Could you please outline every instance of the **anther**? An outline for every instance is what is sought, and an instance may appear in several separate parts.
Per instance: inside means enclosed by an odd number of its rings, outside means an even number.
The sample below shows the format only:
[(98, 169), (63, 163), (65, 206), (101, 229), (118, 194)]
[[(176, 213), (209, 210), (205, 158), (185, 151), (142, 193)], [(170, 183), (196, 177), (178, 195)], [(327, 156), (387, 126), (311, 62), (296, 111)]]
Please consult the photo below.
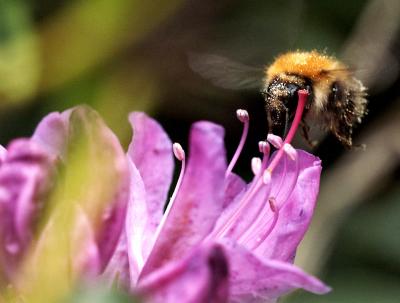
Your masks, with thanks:
[(261, 167), (261, 170), (264, 171), (267, 165), (269, 158), (271, 148), (270, 147), (269, 143), (265, 141), (260, 141), (259, 144), (259, 151), (264, 154), (263, 155)]
[(267, 141), (273, 145), (276, 149), (280, 149), (282, 147), (283, 143), (283, 142), (282, 138), (276, 135), (272, 134), (268, 134), (267, 139)]
[(249, 115), (247, 111), (242, 109), (238, 109), (236, 112), (236, 113), (238, 120), (242, 122), (243, 123), (248, 122), (249, 120)]
[(263, 173), (263, 183), (266, 184), (270, 183), (271, 179), (271, 172), (269, 170), (265, 170)]
[(268, 200), (269, 205), (271, 210), (275, 213), (277, 210), (277, 208), (275, 202), (276, 202), (275, 199), (276, 198), (270, 197)]
[(182, 147), (179, 143), (174, 143), (173, 146), (173, 152), (176, 158), (180, 161), (184, 160), (185, 158), (185, 152)]
[(295, 159), (296, 161), (297, 156), (297, 152), (295, 148), (290, 144), (289, 143), (285, 143), (283, 147), (283, 149), (290, 159), (294, 161)]
[(270, 144), (269, 146), (268, 142), (264, 141), (260, 141), (258, 144), (259, 148), (259, 151), (264, 154), (268, 154), (269, 156), (270, 150)]
[(251, 161), (251, 165), (252, 171), (254, 175), (258, 175), (259, 174), (261, 169), (262, 163), (261, 159), (257, 157), (253, 157)]

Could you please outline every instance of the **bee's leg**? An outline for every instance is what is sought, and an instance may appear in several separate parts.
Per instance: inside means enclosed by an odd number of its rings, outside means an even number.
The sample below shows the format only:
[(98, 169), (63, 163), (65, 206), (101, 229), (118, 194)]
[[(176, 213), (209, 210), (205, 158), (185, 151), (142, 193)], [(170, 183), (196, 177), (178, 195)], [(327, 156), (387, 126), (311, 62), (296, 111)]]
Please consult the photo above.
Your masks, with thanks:
[(318, 142), (314, 140), (314, 141), (310, 139), (309, 135), (310, 127), (304, 119), (302, 119), (301, 124), (302, 135), (303, 137), (306, 141), (308, 145), (312, 148), (317, 147), (315, 146), (319, 143)]

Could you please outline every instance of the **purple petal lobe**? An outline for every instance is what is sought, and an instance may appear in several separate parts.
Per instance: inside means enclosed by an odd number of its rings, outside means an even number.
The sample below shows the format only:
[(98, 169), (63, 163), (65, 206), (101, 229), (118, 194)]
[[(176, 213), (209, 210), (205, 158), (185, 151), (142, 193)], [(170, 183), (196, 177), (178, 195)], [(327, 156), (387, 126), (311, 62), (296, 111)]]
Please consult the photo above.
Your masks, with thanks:
[(270, 186), (262, 186), (259, 191), (250, 198), (250, 193), (255, 184), (250, 184), (235, 197), (224, 210), (218, 219), (217, 223), (213, 232), (212, 237), (217, 239), (223, 237), (229, 238), (238, 241), (244, 234), (248, 233), (249, 229), (253, 226), (255, 221), (263, 210), (267, 204), (267, 197), (270, 190)]
[(202, 241), (206, 235), (210, 232), (214, 225), (223, 208), (224, 180), (224, 176), (226, 168), (225, 152), (223, 142), (223, 130), (220, 126), (207, 122), (198, 122), (192, 127), (190, 139), (190, 151), (187, 169), (180, 189), (173, 204), (168, 217), (167, 217), (141, 274), (143, 276), (160, 267), (167, 262), (173, 260), (180, 258), (192, 247)]
[(126, 238), (126, 234), (127, 233), (123, 232), (116, 248), (102, 276), (107, 281), (109, 286), (115, 286), (120, 289), (129, 290), (131, 285), (130, 274), (130, 262), (128, 254), (127, 242)]
[(47, 149), (49, 153), (54, 155), (58, 155), (62, 158), (66, 157), (65, 156), (67, 144), (68, 122), (70, 111), (67, 111), (63, 113), (54, 112), (49, 114), (41, 120), (36, 129), (32, 137), (32, 139)]
[[(133, 129), (133, 138), (128, 150), (128, 155), (138, 170), (143, 181), (145, 189), (145, 199), (136, 202), (133, 207), (141, 208), (141, 218), (147, 223), (137, 228), (136, 232), (145, 234), (146, 243), (142, 243), (144, 256), (147, 257), (152, 244), (153, 239), (152, 235), (154, 235), (162, 216), (173, 174), (174, 162), (172, 151), (172, 143), (168, 136), (159, 124), (153, 119), (149, 118), (146, 114), (139, 112), (134, 112), (128, 117)], [(143, 202), (147, 203), (144, 205), (138, 205)]]
[(282, 295), (298, 288), (302, 288), (308, 291), (318, 294), (323, 294), (329, 292), (330, 288), (317, 279), (307, 274), (292, 264), (280, 261), (267, 259), (261, 259), (246, 249), (233, 243), (224, 243), (226, 253), (229, 257), (230, 277), (230, 302), (257, 302), (264, 303), (273, 302)]
[(157, 303), (173, 303), (177, 302), (184, 303), (202, 303), (206, 302), (213, 303), (228, 303), (228, 279), (229, 273), (228, 266), (224, 252), (220, 246), (215, 245), (205, 245), (194, 250), (189, 256), (182, 260), (172, 262), (148, 275), (139, 285), (138, 292), (142, 295), (146, 302)]
[[(274, 229), (268, 237), (256, 250), (256, 254), (263, 257), (285, 261), (291, 261), (299, 244), (308, 228), (313, 214), (318, 194), (321, 169), (321, 164), (318, 158), (303, 151), (298, 150), (299, 172), (296, 184), (290, 195), (283, 205), (279, 205), (279, 218)], [(278, 192), (277, 198), (279, 204), (279, 194)]]
[(127, 215), (125, 226), (126, 232), (126, 237), (130, 267), (130, 279), (132, 287), (136, 284), (140, 270), (144, 264), (143, 244), (148, 243), (146, 244), (150, 245), (154, 235), (148, 234), (146, 227), (150, 218), (148, 215), (147, 208), (145, 188), (143, 181), (138, 170), (133, 162), (129, 158), (128, 160), (130, 175), (130, 194)]
[(244, 191), (246, 187), (246, 183), (245, 182), (242, 178), (237, 175), (233, 173), (232, 173), (227, 176), (225, 185), (224, 204), (224, 208), (230, 204), (238, 195)]
[(0, 275), (6, 275), (5, 279), (10, 280), (21, 259), (32, 240), (34, 231), (37, 227), (40, 212), (45, 206), (46, 198), (53, 184), (54, 167), (53, 158), (38, 144), (28, 139), (19, 139), (10, 143), (4, 161), (0, 167), (0, 271)]

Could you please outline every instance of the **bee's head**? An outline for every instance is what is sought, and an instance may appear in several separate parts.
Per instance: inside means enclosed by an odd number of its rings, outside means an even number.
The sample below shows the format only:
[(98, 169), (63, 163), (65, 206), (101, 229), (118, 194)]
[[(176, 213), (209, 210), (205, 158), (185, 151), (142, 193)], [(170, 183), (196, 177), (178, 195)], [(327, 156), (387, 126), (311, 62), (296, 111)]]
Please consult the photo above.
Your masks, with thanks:
[(292, 117), (296, 109), (298, 96), (298, 91), (302, 89), (311, 90), (310, 87), (305, 80), (297, 76), (290, 76), (286, 75), (285, 78), (278, 77), (267, 83), (263, 90), (261, 92), (265, 99), (269, 119), (269, 123), (274, 133), (280, 133), (284, 132), (288, 122)]
[(293, 81), (284, 80), (280, 78), (275, 78), (269, 83), (265, 86), (262, 92), (267, 103), (271, 102), (272, 100), (276, 100), (280, 102), (285, 106), (290, 109), (291, 108), (295, 108), (297, 103), (297, 93), (300, 89), (304, 89), (306, 88), (303, 81), (298, 81), (296, 77)]

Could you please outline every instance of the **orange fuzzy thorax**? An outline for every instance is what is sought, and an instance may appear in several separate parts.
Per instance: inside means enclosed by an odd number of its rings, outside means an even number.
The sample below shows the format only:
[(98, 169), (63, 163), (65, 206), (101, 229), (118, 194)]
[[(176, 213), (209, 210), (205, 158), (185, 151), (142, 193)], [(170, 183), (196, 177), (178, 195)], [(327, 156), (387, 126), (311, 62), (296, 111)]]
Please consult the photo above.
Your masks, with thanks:
[(272, 65), (270, 65), (266, 71), (267, 80), (282, 74), (295, 74), (304, 76), (314, 81), (321, 80), (327, 75), (323, 72), (326, 71), (341, 69), (346, 69), (346, 66), (329, 56), (320, 53), (316, 51), (306, 52), (297, 51), (283, 54), (276, 58)]

